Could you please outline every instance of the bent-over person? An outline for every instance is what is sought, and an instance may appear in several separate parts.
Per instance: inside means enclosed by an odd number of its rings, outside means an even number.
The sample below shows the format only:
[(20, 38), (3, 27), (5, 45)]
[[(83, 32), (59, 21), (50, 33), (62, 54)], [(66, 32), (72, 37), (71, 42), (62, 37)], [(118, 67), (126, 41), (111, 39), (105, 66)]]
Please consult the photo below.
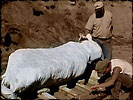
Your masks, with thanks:
[(109, 63), (108, 59), (104, 59), (103, 61), (99, 61), (96, 65), (95, 71), (96, 70), (98, 72), (98, 76), (100, 77), (104, 74), (106, 75), (107, 73), (111, 73), (111, 77), (105, 80), (105, 82), (91, 87), (91, 89), (102, 88), (111, 87), (111, 99), (119, 99), (119, 93), (122, 86), (128, 89), (132, 88), (132, 65), (129, 63), (123, 60), (119, 59), (112, 59)]

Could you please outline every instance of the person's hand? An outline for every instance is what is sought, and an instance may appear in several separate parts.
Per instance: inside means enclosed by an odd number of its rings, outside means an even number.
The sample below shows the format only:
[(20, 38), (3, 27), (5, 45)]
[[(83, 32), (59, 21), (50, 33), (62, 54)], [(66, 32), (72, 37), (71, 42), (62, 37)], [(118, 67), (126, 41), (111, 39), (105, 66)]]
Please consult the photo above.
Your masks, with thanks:
[(81, 39), (81, 34), (80, 32), (78, 41), (82, 40)]
[(92, 36), (89, 34), (87, 34), (86, 37), (88, 40), (92, 40)]
[(97, 85), (93, 86), (92, 85), (90, 89), (95, 91), (96, 90), (101, 91), (105, 91), (107, 89), (103, 88), (102, 88)]
[(78, 40), (79, 42), (82, 38), (85, 39), (86, 39), (86, 35), (85, 37), (82, 33), (79, 33), (79, 40)]
[(81, 33), (79, 33), (79, 37), (82, 37), (83, 34)]
[(79, 37), (84, 38), (86, 38), (86, 36), (85, 36), (81, 33), (79, 33)]
[(80, 41), (82, 39), (83, 35), (82, 33), (79, 33), (79, 37), (78, 41)]
[(92, 90), (96, 90), (97, 86), (96, 84), (95, 86), (91, 86), (90, 90), (91, 89)]

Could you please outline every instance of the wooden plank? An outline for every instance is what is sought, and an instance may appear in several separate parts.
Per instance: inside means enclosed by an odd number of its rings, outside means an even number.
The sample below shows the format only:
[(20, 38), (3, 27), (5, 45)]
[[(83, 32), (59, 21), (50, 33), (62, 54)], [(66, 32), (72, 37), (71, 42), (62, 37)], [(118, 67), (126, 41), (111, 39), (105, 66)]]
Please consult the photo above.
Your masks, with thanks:
[(50, 92), (50, 89), (48, 88), (45, 88), (38, 90), (37, 93), (40, 94), (44, 92)]
[[(1, 95), (5, 98), (7, 99), (17, 98), (15, 99), (20, 99), (22, 98), (15, 96), (17, 95), (5, 94), (2, 93)], [(13, 98), (11, 98), (11, 97), (12, 97)]]
[(87, 86), (82, 84), (76, 83), (76, 85), (87, 90), (91, 92), (90, 87)]
[(98, 96), (96, 95), (94, 95), (87, 93), (83, 94), (78, 98), (83, 100), (84, 99), (90, 99), (88, 100), (93, 99), (94, 99)]
[(80, 80), (76, 83), (83, 84), (85, 83), (85, 79), (81, 80)]
[(88, 90), (76, 85), (75, 88), (85, 93), (90, 91)]
[(8, 99), (8, 95), (4, 94), (2, 94), (3, 97), (7, 99)]
[(90, 78), (88, 82), (89, 83), (93, 85), (94, 85), (98, 84), (98, 80), (99, 78), (97, 72), (98, 71), (93, 70), (91, 74)]
[(71, 89), (78, 95), (75, 99), (79, 99), (81, 95), (83, 95), (85, 92), (79, 90), (75, 88)]
[(70, 99), (68, 100), (73, 99), (66, 94), (66, 93), (59, 91), (55, 93), (54, 92), (54, 97), (58, 98), (59, 99), (64, 99), (62, 100), (66, 99)]
[(43, 95), (43, 96), (49, 99), (57, 99), (55, 97), (46, 92), (45, 92), (41, 94)]
[(59, 91), (61, 91), (65, 93), (70, 97), (73, 98), (77, 98), (78, 97), (78, 93), (77, 95), (73, 90), (66, 87), (66, 85), (61, 86), (59, 87)]
[(88, 83), (85, 85), (90, 88), (92, 86), (94, 86), (92, 84)]
[(0, 96), (1, 99), (8, 99), (3, 96)]
[(72, 88), (72, 89), (75, 93), (79, 95), (84, 93), (84, 92), (76, 88)]
[(39, 98), (42, 99), (57, 99), (55, 97), (46, 92), (43, 93), (38, 95)]
[(43, 95), (39, 94), (38, 97), (40, 99), (49, 99), (43, 96)]

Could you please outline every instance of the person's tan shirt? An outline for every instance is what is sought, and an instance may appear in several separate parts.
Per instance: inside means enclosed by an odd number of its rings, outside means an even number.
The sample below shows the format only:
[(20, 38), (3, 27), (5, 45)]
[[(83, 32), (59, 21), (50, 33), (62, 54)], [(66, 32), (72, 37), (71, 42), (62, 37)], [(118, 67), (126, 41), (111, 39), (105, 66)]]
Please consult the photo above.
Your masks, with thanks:
[(96, 14), (94, 13), (91, 15), (85, 27), (87, 29), (91, 31), (93, 32), (91, 33), (92, 35), (92, 37), (103, 38), (108, 38), (112, 36), (111, 30), (112, 22), (112, 13), (110, 11), (106, 11), (106, 9), (104, 15), (102, 18), (96, 18)]

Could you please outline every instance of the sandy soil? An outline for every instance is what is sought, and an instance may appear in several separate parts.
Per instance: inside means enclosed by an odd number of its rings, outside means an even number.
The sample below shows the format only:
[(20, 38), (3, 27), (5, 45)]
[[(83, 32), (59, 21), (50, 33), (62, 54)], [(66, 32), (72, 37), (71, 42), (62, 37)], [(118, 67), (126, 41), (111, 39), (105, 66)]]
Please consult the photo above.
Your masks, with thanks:
[[(9, 55), (17, 49), (22, 48), (48, 48), (58, 46), (65, 43), (69, 41), (77, 41), (79, 37), (78, 38), (78, 34), (84, 30), (84, 27), (89, 17), (94, 11), (93, 4), (95, 3), (90, 1), (87, 2), (82, 0), (78, 0), (75, 5), (71, 5), (70, 2), (66, 1), (46, 1), (48, 2), (42, 1), (34, 1), (34, 2), (29, 0), (25, 1), (14, 1), (10, 2), (6, 0), (4, 0), (3, 2), (2, 0), (1, 19), (1, 59), (2, 71), (1, 75), (5, 70), (6, 68)], [(106, 1), (105, 4), (105, 9), (109, 10), (112, 12), (113, 16), (113, 24), (114, 28), (113, 33), (113, 39), (112, 43), (113, 47), (113, 58), (117, 58), (124, 59), (131, 63), (132, 63), (132, 9), (132, 4), (130, 1), (120, 2), (122, 1), (116, 2), (112, 2)]]

